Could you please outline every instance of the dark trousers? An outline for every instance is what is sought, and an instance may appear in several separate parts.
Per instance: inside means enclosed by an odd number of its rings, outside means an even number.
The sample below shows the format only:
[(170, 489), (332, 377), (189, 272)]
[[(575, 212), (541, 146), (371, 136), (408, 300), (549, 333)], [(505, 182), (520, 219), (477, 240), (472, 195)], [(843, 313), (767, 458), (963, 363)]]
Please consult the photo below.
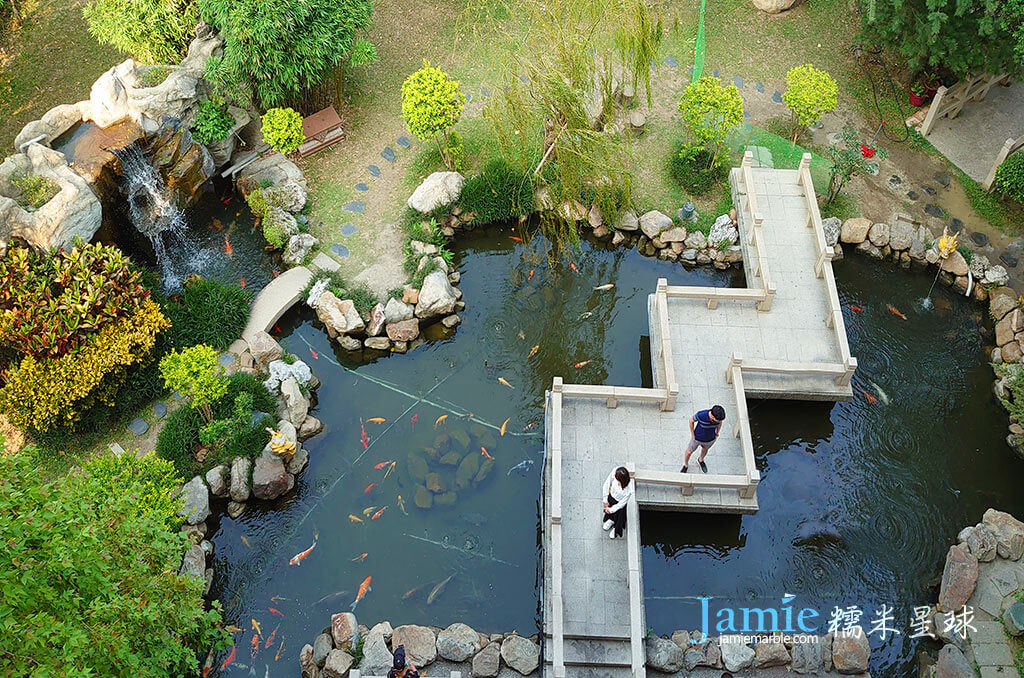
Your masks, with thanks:
[[(602, 524), (607, 520), (612, 520), (614, 533), (616, 537), (621, 537), (626, 525), (626, 507), (624, 506), (618, 511), (606, 514), (602, 511)], [(606, 499), (609, 506), (615, 506), (616, 500), (609, 494)]]

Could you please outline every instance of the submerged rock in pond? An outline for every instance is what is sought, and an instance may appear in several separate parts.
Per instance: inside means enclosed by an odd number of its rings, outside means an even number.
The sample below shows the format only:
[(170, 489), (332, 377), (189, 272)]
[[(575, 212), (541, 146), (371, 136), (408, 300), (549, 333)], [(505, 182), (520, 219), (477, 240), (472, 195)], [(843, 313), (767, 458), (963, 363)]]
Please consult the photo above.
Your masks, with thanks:
[(433, 502), (433, 496), (430, 491), (428, 491), (426, 487), (422, 485), (417, 485), (414, 494), (414, 502), (417, 507), (427, 509), (425, 508), (430, 508)]
[(447, 453), (440, 457), (439, 463), (446, 465), (454, 466), (458, 464), (462, 456), (458, 451), (452, 451)]
[(489, 473), (494, 465), (494, 459), (487, 459), (482, 463), (480, 468), (475, 478), (474, 479), (474, 483), (480, 483)]
[(455, 491), (449, 491), (435, 496), (434, 501), (436, 505), (453, 505), (457, 499), (457, 495)]
[(426, 477), (429, 469), (426, 461), (416, 453), (410, 453), (408, 460), (408, 470), (413, 479), (419, 481), (423, 481)]
[(475, 477), (479, 470), (481, 456), (476, 454), (471, 454), (466, 456), (459, 465), (456, 474), (455, 485), (457, 489), (463, 489), (468, 486), (471, 480)]
[(439, 473), (432, 472), (427, 474), (425, 480), (426, 488), (432, 492), (437, 493), (445, 492), (445, 486)]
[(451, 438), (460, 444), (464, 449), (468, 449), (470, 442), (469, 434), (464, 430), (458, 429), (451, 432)]

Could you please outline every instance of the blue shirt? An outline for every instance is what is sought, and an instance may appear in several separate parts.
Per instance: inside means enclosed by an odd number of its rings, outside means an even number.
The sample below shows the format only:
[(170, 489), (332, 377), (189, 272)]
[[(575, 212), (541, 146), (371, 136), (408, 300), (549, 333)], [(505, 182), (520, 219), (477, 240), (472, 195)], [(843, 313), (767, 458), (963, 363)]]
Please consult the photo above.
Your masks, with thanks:
[(710, 409), (698, 411), (693, 417), (694, 421), (694, 438), (699, 442), (710, 442), (716, 440), (719, 422), (713, 422), (711, 418)]

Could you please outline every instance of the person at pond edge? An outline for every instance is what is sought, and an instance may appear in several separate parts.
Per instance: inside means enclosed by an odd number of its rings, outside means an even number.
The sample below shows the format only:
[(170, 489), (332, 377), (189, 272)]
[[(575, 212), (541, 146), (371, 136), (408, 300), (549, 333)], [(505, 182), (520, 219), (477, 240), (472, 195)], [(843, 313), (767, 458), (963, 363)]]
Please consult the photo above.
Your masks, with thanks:
[(420, 678), (419, 672), (412, 663), (407, 663), (404, 646), (400, 645), (395, 649), (393, 657), (393, 667), (388, 671), (387, 678)]
[(626, 524), (626, 513), (625, 508), (629, 499), (634, 493), (635, 485), (626, 467), (621, 466), (614, 469), (604, 482), (602, 495), (603, 499), (603, 529), (609, 531), (609, 538), (621, 537)]
[(698, 411), (690, 418), (689, 425), (691, 433), (691, 439), (687, 446), (684, 461), (681, 472), (687, 473), (691, 456), (698, 446), (702, 449), (698, 459), (698, 463), (702, 472), (707, 473), (708, 469), (704, 461), (710, 449), (717, 439), (719, 435), (721, 427), (726, 415), (723, 406), (715, 405), (709, 409)]

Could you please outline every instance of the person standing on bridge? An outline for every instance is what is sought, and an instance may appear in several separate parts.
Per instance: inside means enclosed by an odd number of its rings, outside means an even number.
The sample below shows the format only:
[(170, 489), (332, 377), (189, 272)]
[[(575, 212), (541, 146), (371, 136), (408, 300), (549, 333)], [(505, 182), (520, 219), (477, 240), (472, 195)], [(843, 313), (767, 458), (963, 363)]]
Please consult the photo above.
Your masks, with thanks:
[(621, 466), (614, 469), (609, 475), (603, 485), (603, 529), (609, 531), (609, 538), (621, 537), (626, 524), (626, 513), (625, 508), (630, 497), (634, 494), (635, 484), (626, 468)]
[(687, 446), (684, 461), (681, 472), (688, 472), (689, 463), (692, 453), (701, 446), (701, 453), (698, 459), (698, 463), (702, 472), (707, 473), (708, 469), (704, 461), (711, 447), (718, 438), (722, 424), (725, 418), (725, 412), (723, 406), (715, 405), (709, 409), (698, 411), (690, 418), (689, 425), (691, 433), (691, 439)]

